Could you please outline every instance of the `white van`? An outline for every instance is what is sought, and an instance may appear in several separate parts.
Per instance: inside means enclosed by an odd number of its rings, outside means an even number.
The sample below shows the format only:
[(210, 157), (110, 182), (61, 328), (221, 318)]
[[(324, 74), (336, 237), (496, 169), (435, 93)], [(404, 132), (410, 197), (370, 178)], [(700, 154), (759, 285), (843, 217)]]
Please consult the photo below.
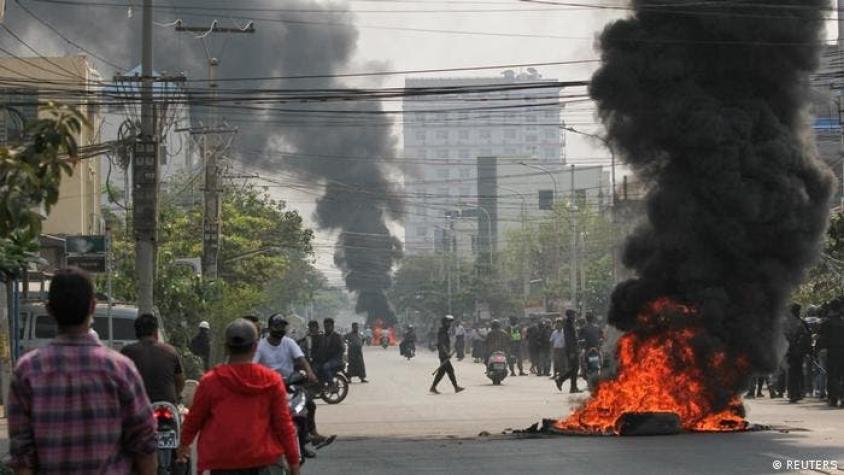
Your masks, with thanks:
[[(57, 327), (53, 318), (47, 314), (44, 304), (40, 302), (24, 303), (21, 308), (20, 323), (19, 329), (22, 354), (33, 349), (47, 345), (57, 334)], [(134, 322), (138, 315), (137, 307), (125, 305), (113, 305), (111, 310), (112, 332), (112, 348), (119, 350), (124, 346), (137, 341), (135, 334)], [(109, 336), (108, 303), (97, 303), (92, 327), (104, 344), (108, 344)]]

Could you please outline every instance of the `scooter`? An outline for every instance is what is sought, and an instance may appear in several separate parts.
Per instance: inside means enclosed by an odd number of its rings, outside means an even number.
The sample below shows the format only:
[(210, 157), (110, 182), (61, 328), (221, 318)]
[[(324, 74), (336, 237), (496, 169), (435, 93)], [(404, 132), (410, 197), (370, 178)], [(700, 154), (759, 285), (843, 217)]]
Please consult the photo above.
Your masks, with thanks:
[(500, 385), (501, 381), (506, 378), (508, 374), (507, 363), (507, 355), (501, 351), (496, 351), (491, 354), (487, 360), (486, 375), (493, 383), (493, 385)]
[(411, 341), (402, 341), (400, 344), (400, 354), (405, 357), (409, 360), (415, 356), (415, 343)]
[(170, 402), (161, 401), (152, 403), (153, 412), (157, 425), (156, 435), (158, 450), (158, 475), (179, 475), (189, 473), (190, 469), (189, 463), (177, 463), (177, 450), (179, 446), (181, 431), (181, 417), (178, 408)]

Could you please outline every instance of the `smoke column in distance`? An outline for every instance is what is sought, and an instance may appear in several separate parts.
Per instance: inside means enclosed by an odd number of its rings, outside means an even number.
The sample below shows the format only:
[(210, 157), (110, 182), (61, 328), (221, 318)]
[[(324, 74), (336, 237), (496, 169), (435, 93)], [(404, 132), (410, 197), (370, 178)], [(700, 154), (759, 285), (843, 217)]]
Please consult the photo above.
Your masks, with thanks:
[(603, 64), (592, 79), (590, 93), (597, 103), (610, 142), (648, 189), (646, 204), (647, 218), (625, 242), (622, 261), (638, 276), (619, 284), (613, 292), (609, 321), (622, 331), (634, 330), (637, 312), (661, 295), (694, 305), (704, 320), (708, 335), (698, 346), (723, 346), (731, 356), (745, 354), (753, 370), (770, 371), (777, 366), (775, 346), (781, 335), (781, 320), (789, 295), (817, 256), (826, 225), (833, 185), (830, 173), (816, 158), (808, 127), (807, 103), (809, 74), (816, 68), (822, 41), (826, 0), (781, 0), (748, 2), (680, 0), (635, 0), (633, 17), (610, 24), (599, 38)]
[[(371, 324), (377, 318), (392, 326), (396, 319), (384, 293), (391, 285), (391, 268), (401, 254), (401, 243), (389, 231), (386, 220), (399, 218), (403, 207), (382, 166), (395, 156), (396, 140), (389, 117), (379, 115), (382, 106), (375, 100), (343, 103), (311, 104), (268, 104), (271, 109), (295, 109), (307, 112), (243, 111), (220, 108), (220, 117), (239, 127), (235, 157), (274, 174), (296, 172), (317, 195), (316, 185), (324, 185), (325, 191), (317, 200), (316, 216), (319, 227), (339, 231), (334, 262), (342, 269), (348, 290), (358, 293), (357, 312), (366, 313)], [(219, 77), (256, 77), (340, 73), (351, 64), (359, 35), (347, 2), (253, 0), (247, 7), (255, 9), (332, 10), (331, 14), (214, 11), (215, 6), (233, 7), (231, 3), (194, 0), (181, 0), (175, 5), (199, 9), (179, 11), (155, 8), (155, 21), (164, 24), (180, 18), (190, 26), (210, 25), (217, 18), (222, 26), (232, 27), (254, 18), (257, 32), (251, 35), (209, 35), (210, 53), (221, 57)], [(129, 19), (126, 7), (55, 5), (27, 2), (27, 7), (74, 40), (112, 61), (129, 67), (140, 62), (140, 2)], [(200, 41), (185, 33), (176, 33), (172, 27), (154, 26), (154, 62), (156, 71), (186, 72), (190, 79), (207, 79), (207, 60)], [(66, 47), (63, 41), (12, 3), (6, 19), (40, 51)], [(243, 88), (320, 89), (348, 87), (335, 77), (310, 79), (258, 82), (222, 82), (220, 88)], [(112, 66), (98, 65), (107, 79), (112, 74)], [(278, 150), (298, 154), (296, 158), (281, 159)], [(334, 26), (299, 24), (316, 19)], [(200, 118), (208, 111), (194, 106), (193, 115)], [(21, 45), (15, 45), (22, 56), (33, 54)], [(235, 20), (223, 18), (226, 14), (249, 15)], [(290, 19), (288, 24), (260, 19)], [(320, 113), (321, 109), (345, 113)], [(204, 89), (208, 84), (200, 82), (195, 85)]]

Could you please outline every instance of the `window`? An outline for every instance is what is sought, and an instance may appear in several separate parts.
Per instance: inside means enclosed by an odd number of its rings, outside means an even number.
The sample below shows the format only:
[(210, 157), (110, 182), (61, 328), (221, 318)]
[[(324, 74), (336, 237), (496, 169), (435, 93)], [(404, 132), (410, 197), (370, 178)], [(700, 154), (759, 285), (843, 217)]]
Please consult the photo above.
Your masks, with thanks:
[(416, 237), (423, 237), (421, 238), (427, 237), (428, 233), (428, 232), (427, 228), (421, 226), (417, 226), (416, 229)]
[(449, 196), (449, 188), (447, 187), (441, 187), (437, 189), (437, 198), (448, 198)]
[(114, 333), (113, 338), (114, 340), (127, 341), (135, 340), (136, 336), (135, 335), (134, 320), (127, 318), (112, 318), (112, 324)]
[(554, 194), (552, 190), (538, 190), (538, 206), (540, 210), (549, 210), (553, 209)]
[(480, 138), (483, 139), (490, 139), (491, 137), (491, 133), (489, 129), (482, 129), (480, 132)]
[(449, 158), (449, 151), (446, 149), (440, 149), (438, 150), (437, 151), (437, 158), (445, 159)]
[(528, 114), (526, 117), (526, 122), (532, 123), (536, 123), (537, 121), (537, 115), (535, 114)]
[(530, 143), (534, 143), (538, 141), (538, 137), (536, 135), (530, 134), (532, 135), (526, 135), (525, 138), (525, 142)]
[(550, 128), (544, 131), (544, 134), (545, 138), (552, 139), (557, 138), (558, 134), (554, 129)]
[(517, 135), (516, 130), (514, 129), (505, 129), (504, 133), (504, 137), (510, 139), (515, 139)]
[(459, 172), (461, 178), (469, 178), (471, 174), (471, 172), (469, 168), (465, 167), (463, 168), (461, 168)]
[(426, 138), (426, 133), (424, 130), (420, 130), (415, 132), (415, 136), (416, 140), (424, 141)]
[(446, 130), (439, 130), (437, 131), (436, 132), (436, 138), (439, 140), (448, 140), (448, 131)]
[(108, 321), (107, 317), (95, 317), (93, 321), (92, 327), (96, 333), (97, 333), (101, 340), (109, 340), (108, 325)]
[(47, 339), (54, 338), (57, 333), (56, 321), (50, 315), (38, 315), (35, 319), (35, 323), (34, 327), (35, 331), (34, 338), (39, 339)]
[(419, 149), (412, 154), (410, 158), (427, 159), (428, 157), (427, 149)]
[(547, 159), (555, 159), (559, 157), (559, 154), (557, 150), (553, 148), (546, 148), (544, 151), (544, 157)]
[(436, 173), (437, 177), (447, 179), (449, 176), (449, 169), (447, 168), (439, 168)]
[(469, 150), (464, 149), (459, 151), (459, 156), (455, 158), (458, 158), (464, 160), (470, 159), (472, 158), (471, 151)]
[(546, 111), (544, 114), (545, 118), (548, 119), (554, 119), (558, 117), (558, 115), (557, 111)]
[(461, 130), (458, 132), (458, 136), (459, 140), (469, 140), (469, 131), (467, 130)]

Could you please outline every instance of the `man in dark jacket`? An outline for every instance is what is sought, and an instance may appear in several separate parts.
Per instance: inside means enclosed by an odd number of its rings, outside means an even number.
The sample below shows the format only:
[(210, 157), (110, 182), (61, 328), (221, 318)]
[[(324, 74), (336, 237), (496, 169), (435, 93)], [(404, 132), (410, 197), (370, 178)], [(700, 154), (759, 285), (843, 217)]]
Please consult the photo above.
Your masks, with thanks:
[(565, 312), (566, 317), (563, 326), (565, 341), (565, 349), (568, 362), (568, 373), (562, 376), (563, 380), (570, 379), (570, 393), (577, 393), (581, 392), (577, 386), (577, 379), (580, 366), (579, 361), (580, 352), (579, 349), (577, 332), (575, 327), (576, 313), (574, 310), (570, 309)]
[(536, 344), (537, 352), (537, 376), (550, 376), (551, 366), (551, 348), (550, 337), (553, 332), (553, 329), (548, 321), (543, 320), (540, 324), (537, 330), (537, 340)]
[(447, 374), (457, 394), (465, 389), (458, 385), (456, 379), (451, 361), (450, 340), (449, 330), (454, 317), (447, 315), (441, 319), (441, 326), (437, 334), (437, 348), (440, 364), (438, 368), (433, 382), (430, 388), (430, 392), (434, 394), (439, 394), (437, 387), (443, 376)]
[(199, 331), (190, 342), (189, 348), (193, 354), (200, 357), (203, 363), (204, 371), (208, 371), (210, 367), (211, 339), (210, 332), (210, 325), (206, 320), (199, 323)]
[(343, 357), (345, 349), (343, 339), (340, 334), (334, 331), (334, 320), (331, 318), (324, 318), (323, 325), (324, 332), (322, 345), (320, 350), (321, 374), (324, 382), (330, 383), (335, 373), (343, 367)]
[(786, 354), (786, 360), (788, 365), (787, 382), (787, 389), (789, 402), (794, 403), (804, 398), (805, 392), (803, 367), (805, 360), (811, 349), (811, 336), (804, 322), (800, 316), (800, 305), (794, 304), (790, 310), (794, 319), (791, 323), (791, 329), (787, 334), (788, 348)]
[(841, 305), (835, 305), (826, 312), (818, 333), (817, 348), (827, 350), (826, 366), (827, 376), (827, 390), (828, 404), (833, 407), (837, 407), (838, 403), (844, 401), (844, 322)]

